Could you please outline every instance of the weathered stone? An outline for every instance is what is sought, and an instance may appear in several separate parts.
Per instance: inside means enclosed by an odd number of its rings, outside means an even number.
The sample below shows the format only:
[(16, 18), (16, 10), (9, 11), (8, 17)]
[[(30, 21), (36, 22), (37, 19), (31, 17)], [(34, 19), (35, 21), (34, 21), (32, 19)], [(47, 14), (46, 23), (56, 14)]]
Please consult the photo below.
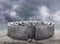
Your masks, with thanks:
[(8, 35), (13, 38), (23, 40), (32, 39), (39, 40), (51, 37), (52, 35), (53, 37), (54, 31), (54, 24), (46, 22), (36, 21), (30, 22), (32, 21), (23, 21), (19, 22), (12, 22), (8, 23), (7, 27), (8, 25), (7, 29), (8, 27)]
[(54, 24), (50, 23), (50, 24), (39, 23), (41, 24), (35, 25), (36, 28), (35, 33), (35, 39), (38, 40), (45, 39), (53, 36), (54, 32)]
[(26, 39), (31, 38), (33, 37), (33, 27), (23, 23), (20, 25), (16, 25), (16, 22), (15, 25), (8, 25), (8, 35), (13, 38), (24, 40), (28, 40)]

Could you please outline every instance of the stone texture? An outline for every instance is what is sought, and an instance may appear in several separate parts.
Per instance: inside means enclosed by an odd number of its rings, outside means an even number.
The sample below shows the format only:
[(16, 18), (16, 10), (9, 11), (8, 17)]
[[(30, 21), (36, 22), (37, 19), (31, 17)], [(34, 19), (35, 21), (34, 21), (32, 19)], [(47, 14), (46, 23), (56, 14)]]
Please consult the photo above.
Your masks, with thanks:
[(31, 38), (32, 40), (34, 37), (35, 40), (39, 40), (51, 37), (52, 35), (53, 37), (54, 31), (54, 24), (45, 22), (36, 21), (30, 22), (32, 21), (24, 21), (20, 22), (12, 22), (8, 23), (7, 28), (8, 28), (8, 32), (7, 35), (13, 38), (22, 40), (26, 40)]
[(35, 35), (35, 39), (38, 40), (45, 39), (53, 36), (54, 32), (54, 24), (50, 24), (52, 25), (48, 24), (49, 25), (45, 24), (41, 23), (35, 26), (36, 28)]
[(22, 40), (13, 39), (5, 34), (8, 32), (0, 32), (0, 44), (60, 44), (60, 33), (59, 35), (60, 31), (56, 31), (58, 32), (54, 32), (54, 36), (48, 39), (40, 40), (37, 41), (33, 39), (31, 43), (27, 41), (23, 40)]
[(23, 40), (27, 40), (28, 38), (32, 38), (33, 36), (33, 27), (26, 24), (21, 24), (23, 25), (19, 24), (20, 25), (10, 25), (12, 26), (8, 25), (8, 36), (12, 37), (13, 38)]
[(22, 27), (23, 26), (9, 26), (8, 29), (8, 35), (11, 37), (18, 39), (25, 39), (23, 40), (28, 39), (28, 35), (27, 28), (26, 26)]

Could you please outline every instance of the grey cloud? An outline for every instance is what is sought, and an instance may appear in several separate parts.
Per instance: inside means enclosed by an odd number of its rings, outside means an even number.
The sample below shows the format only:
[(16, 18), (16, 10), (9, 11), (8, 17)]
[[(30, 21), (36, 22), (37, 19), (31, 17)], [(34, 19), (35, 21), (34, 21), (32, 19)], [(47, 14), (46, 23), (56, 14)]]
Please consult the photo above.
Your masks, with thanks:
[[(0, 0), (0, 20), (1, 22), (0, 23), (5, 23), (13, 21), (16, 21), (27, 20), (25, 21), (29, 20), (42, 21), (43, 21), (43, 17), (42, 16), (40, 12), (39, 14), (39, 7), (42, 8), (40, 7), (44, 5), (44, 6), (50, 11), (45, 13), (49, 13), (49, 16), (47, 16), (46, 21), (53, 22), (55, 22), (56, 24), (57, 25), (59, 26), (60, 22), (58, 25), (56, 22), (59, 22), (53, 19), (55, 18), (53, 17), (55, 12), (58, 12), (56, 11), (60, 10), (60, 0)], [(16, 15), (14, 18), (12, 14), (12, 18), (10, 14), (12, 11), (15, 11)], [(14, 8), (14, 6), (15, 5), (18, 7)], [(41, 11), (41, 10), (40, 9), (40, 11)], [(43, 13), (43, 12), (42, 11), (42, 13)], [(2, 19), (3, 19), (3, 20), (2, 21)]]

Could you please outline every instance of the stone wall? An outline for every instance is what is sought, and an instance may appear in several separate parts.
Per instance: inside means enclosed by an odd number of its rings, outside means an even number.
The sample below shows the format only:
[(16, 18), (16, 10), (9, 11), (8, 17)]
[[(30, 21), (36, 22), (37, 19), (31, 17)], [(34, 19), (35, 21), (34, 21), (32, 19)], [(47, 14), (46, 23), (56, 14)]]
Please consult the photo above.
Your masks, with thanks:
[(13, 38), (23, 40), (32, 39), (39, 40), (52, 37), (54, 33), (54, 25), (55, 24), (46, 22), (36, 21), (31, 22), (33, 21), (23, 21), (17, 22), (19, 21), (15, 22), (9, 22), (7, 26), (7, 31), (8, 31), (7, 35)]

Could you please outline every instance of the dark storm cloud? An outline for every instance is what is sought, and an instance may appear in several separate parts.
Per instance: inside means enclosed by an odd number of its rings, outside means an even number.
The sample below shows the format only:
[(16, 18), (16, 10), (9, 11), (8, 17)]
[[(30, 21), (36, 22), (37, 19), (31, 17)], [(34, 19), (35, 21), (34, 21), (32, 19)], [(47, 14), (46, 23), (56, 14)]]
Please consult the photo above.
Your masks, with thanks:
[[(1, 24), (13, 21), (17, 21), (26, 20), (31, 20), (40, 21), (44, 21), (55, 22), (58, 27), (60, 23), (59, 24), (60, 19), (59, 15), (60, 13), (60, 0), (0, 0), (0, 23), (3, 23)], [(56, 23), (57, 21), (58, 23), (58, 24)]]
[[(54, 5), (56, 3), (57, 3), (55, 0), (10, 0), (8, 1), (8, 0), (0, 1), (1, 2), (0, 4), (1, 4), (2, 7), (1, 7), (1, 10), (0, 11), (2, 11), (3, 12), (3, 15), (7, 21), (15, 21), (15, 20), (19, 20), (19, 19), (16, 18), (16, 17), (19, 16), (19, 17), (22, 17), (22, 20), (29, 20), (31, 17), (34, 17), (39, 15), (36, 15), (36, 13), (38, 13), (38, 7), (40, 7), (41, 5), (45, 5), (47, 7), (51, 9), (52, 7), (51, 6)], [(9, 15), (10, 14), (10, 11), (15, 11), (17, 16), (16, 17), (13, 17), (11, 18), (11, 16)], [(17, 7), (15, 9), (13, 8), (14, 7), (14, 5), (17, 5)], [(5, 13), (5, 11), (9, 11)], [(42, 18), (40, 17), (40, 21)], [(36, 18), (37, 20), (39, 20), (38, 18)], [(36, 13), (33, 12), (36, 12)], [(52, 11), (54, 11), (52, 10)], [(51, 7), (51, 8), (50, 7)], [(5, 14), (5, 15), (4, 14)], [(40, 15), (41, 16), (41, 15)], [(35, 18), (34, 19), (35, 19)], [(21, 19), (20, 20), (21, 20)]]

